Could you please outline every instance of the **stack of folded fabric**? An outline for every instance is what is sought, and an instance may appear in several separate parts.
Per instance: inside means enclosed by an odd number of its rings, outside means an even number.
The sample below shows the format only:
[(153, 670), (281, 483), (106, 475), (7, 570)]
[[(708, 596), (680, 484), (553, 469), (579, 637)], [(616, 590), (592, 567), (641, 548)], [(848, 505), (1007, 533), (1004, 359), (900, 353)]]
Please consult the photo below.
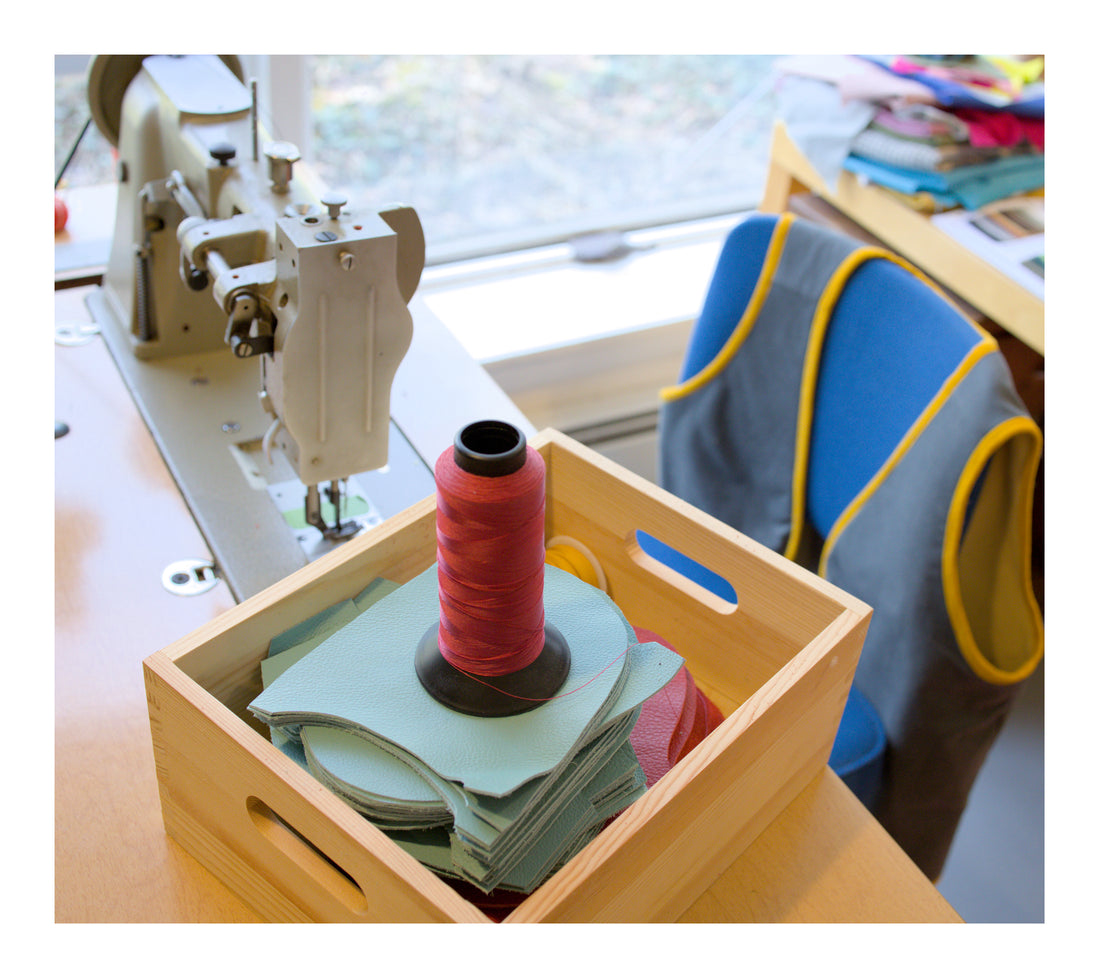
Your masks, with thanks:
[(273, 742), (430, 868), (481, 893), (527, 894), (587, 844), (614, 815), (642, 795), (650, 779), (631, 743), (632, 734), (656, 694), (672, 684), (665, 711), (664, 769), (693, 746), (721, 718), (684, 677), (683, 660), (658, 640), (639, 637), (604, 592), (557, 568), (546, 567), (544, 601), (546, 618), (564, 634), (571, 651), (570, 672), (560, 694), (517, 716), (488, 718), (465, 715), (437, 703), (419, 683), (413, 665), (416, 645), (438, 616), (438, 577), (434, 566), (402, 587), (378, 580), (361, 594), (303, 623), (274, 640), (262, 668), (264, 690), (249, 709), (271, 727)]
[[(821, 148), (813, 146), (831, 113), (835, 116), (834, 139), (845, 139), (842, 167), (902, 197), (922, 211), (940, 211), (957, 207), (975, 210), (994, 201), (1040, 190), (1045, 184), (1043, 58), (1022, 61), (968, 55), (949, 58), (896, 56), (879, 58), (841, 58), (828, 69), (792, 61), (783, 69), (800, 79), (787, 96), (790, 134), (812, 159)], [(812, 108), (812, 122), (805, 122), (800, 104)], [(828, 155), (828, 162), (839, 158), (835, 147)]]
[(1002, 120), (992, 114), (973, 111), (952, 113), (934, 106), (911, 105), (879, 110), (866, 130), (857, 136), (853, 144), (853, 153), (904, 169), (944, 172), (959, 168), (1013, 158), (1033, 158), (1041, 152), (1043, 145), (1043, 123), (1021, 119), (1006, 114)]
[(973, 56), (962, 58), (894, 57), (878, 61), (880, 66), (899, 78), (924, 86), (929, 92), (928, 104), (909, 102), (882, 107), (866, 129), (855, 138), (846, 168), (884, 187), (904, 194), (929, 196), (940, 208), (959, 206), (973, 210), (1000, 199), (1040, 189), (1044, 186), (1044, 98), (1041, 84), (1037, 80), (1042, 70), (1041, 58), (1029, 64)]

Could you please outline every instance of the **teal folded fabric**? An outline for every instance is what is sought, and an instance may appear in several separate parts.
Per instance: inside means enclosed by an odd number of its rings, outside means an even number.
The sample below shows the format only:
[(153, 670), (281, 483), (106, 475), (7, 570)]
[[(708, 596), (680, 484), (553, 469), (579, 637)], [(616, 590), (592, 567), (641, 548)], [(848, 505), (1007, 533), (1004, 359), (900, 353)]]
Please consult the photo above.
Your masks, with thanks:
[(1045, 185), (1045, 159), (1043, 155), (1011, 157), (941, 172), (907, 169), (851, 154), (845, 162), (844, 168), (877, 184), (907, 194), (929, 192), (972, 211), (997, 200), (1039, 189)]

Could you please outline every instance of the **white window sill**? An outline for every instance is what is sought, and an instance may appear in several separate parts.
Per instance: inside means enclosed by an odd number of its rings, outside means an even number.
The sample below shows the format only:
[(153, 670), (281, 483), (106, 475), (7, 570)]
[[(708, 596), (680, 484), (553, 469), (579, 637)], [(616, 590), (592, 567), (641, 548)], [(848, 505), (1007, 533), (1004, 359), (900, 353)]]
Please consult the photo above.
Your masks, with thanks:
[(567, 432), (657, 411), (659, 387), (676, 381), (692, 325), (707, 291), (722, 241), (741, 216), (732, 215), (716, 220), (628, 234), (625, 239), (635, 249), (624, 257), (604, 262), (583, 263), (573, 260), (568, 246), (554, 246), (490, 260), (466, 262), (426, 269), (421, 286), (422, 298), (475, 359), (479, 360), (537, 428), (551, 426)]

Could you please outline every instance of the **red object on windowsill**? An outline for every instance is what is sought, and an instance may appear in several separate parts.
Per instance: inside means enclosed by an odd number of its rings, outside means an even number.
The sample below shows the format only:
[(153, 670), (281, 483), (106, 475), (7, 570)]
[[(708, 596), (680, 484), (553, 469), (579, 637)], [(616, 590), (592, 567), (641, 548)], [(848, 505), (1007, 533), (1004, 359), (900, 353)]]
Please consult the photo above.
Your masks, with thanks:
[(64, 230), (68, 219), (68, 209), (64, 201), (59, 195), (55, 194), (55, 235)]

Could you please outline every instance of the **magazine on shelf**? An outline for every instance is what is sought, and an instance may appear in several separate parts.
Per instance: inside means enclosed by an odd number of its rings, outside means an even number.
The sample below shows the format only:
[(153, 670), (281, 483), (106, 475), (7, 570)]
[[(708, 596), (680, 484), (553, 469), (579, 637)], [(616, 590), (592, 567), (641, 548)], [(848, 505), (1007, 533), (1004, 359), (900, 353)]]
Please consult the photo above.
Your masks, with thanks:
[(1001, 200), (975, 211), (956, 210), (934, 215), (930, 218), (940, 229), (1041, 299), (1044, 299), (1045, 265), (1045, 240), (1044, 201), (1043, 197), (1027, 196)]

